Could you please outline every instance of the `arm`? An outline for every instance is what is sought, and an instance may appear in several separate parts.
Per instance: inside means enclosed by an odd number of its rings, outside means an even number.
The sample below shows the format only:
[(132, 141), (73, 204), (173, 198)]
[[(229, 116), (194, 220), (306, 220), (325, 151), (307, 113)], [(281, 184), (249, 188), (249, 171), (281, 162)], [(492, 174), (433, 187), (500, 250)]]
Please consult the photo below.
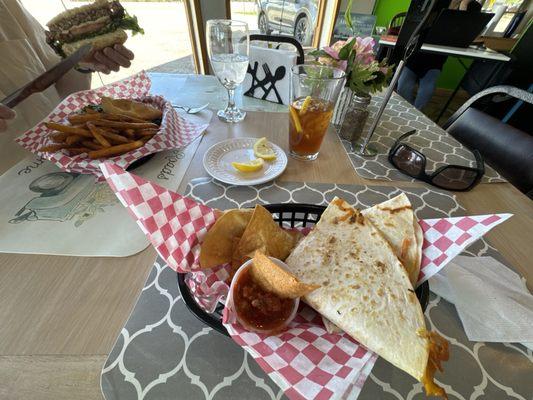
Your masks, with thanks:
[(11, 120), (15, 118), (16, 114), (13, 110), (7, 107), (2, 104), (0, 104), (0, 132), (6, 131), (7, 127), (7, 120)]

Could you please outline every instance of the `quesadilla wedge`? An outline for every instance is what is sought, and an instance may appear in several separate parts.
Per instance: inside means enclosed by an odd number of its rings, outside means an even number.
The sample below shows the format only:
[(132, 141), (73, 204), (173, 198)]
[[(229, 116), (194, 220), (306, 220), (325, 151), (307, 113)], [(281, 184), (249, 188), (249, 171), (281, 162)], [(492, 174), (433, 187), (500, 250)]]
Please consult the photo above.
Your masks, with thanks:
[[(296, 247), (285, 261), (290, 271), (302, 282), (320, 284), (320, 288), (304, 296), (305, 301), (316, 310), (360, 343), (420, 381), (428, 382), (434, 369), (427, 374), (431, 339), (427, 333), (423, 313), (405, 269), (396, 256), (392, 248), (374, 225), (358, 211), (339, 198), (335, 198), (329, 205), (314, 228)], [(431, 365), (440, 368), (440, 362), (431, 357)], [(438, 394), (436, 385), (433, 394)]]
[(423, 238), (421, 229), (415, 216), (410, 201), (406, 195), (403, 193), (394, 198), (361, 211), (361, 212), (379, 231), (391, 246), (399, 259), (407, 271), (411, 284), (415, 287), (419, 276)]

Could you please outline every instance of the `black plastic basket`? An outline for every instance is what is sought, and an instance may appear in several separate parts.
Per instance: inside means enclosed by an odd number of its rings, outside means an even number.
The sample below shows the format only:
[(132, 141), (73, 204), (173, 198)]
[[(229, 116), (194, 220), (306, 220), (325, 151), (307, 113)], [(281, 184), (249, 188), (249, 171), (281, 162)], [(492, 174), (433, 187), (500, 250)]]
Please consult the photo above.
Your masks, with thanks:
[[(312, 226), (317, 223), (326, 207), (318, 205), (296, 203), (288, 203), (286, 204), (269, 204), (264, 206), (267, 210), (273, 214), (273, 218), (280, 226), (301, 227)], [(204, 311), (196, 302), (190, 292), (188, 287), (185, 282), (185, 278), (186, 274), (177, 273), (178, 286), (183, 300), (191, 312), (199, 319), (207, 325), (225, 335), (229, 335), (222, 323), (222, 314), (224, 306), (220, 303), (217, 306), (214, 313), (210, 314)], [(426, 308), (429, 298), (429, 286), (427, 281), (417, 288), (415, 292), (424, 312)]]

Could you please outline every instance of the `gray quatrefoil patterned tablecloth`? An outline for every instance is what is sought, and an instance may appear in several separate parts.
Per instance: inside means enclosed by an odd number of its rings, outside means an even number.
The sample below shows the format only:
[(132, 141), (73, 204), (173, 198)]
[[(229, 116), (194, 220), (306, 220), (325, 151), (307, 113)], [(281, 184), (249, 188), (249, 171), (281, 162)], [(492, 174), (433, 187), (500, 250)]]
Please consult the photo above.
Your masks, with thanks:
[[(185, 399), (271, 400), (285, 398), (282, 392), (263, 372), (253, 359), (231, 340), (206, 326), (191, 313), (180, 298), (175, 272), (158, 259), (153, 268), (137, 303), (104, 366), (101, 379), (102, 389), (107, 400), (144, 399), (148, 400)], [(451, 342), (451, 359), (445, 366), (445, 374), (438, 374), (438, 380), (443, 383), (451, 399), (514, 399), (531, 400), (533, 391), (533, 353), (519, 344), (480, 343), (469, 342), (466, 337), (454, 306), (432, 293), (426, 313), (428, 328), (437, 330)], [(336, 195), (361, 208), (367, 207), (396, 195), (401, 191), (392, 187), (289, 183), (273, 183), (252, 187), (237, 187), (220, 184), (209, 178), (201, 178), (190, 182), (187, 194), (197, 200), (221, 209), (248, 206), (258, 203), (298, 202), (303, 203), (325, 204)], [(422, 386), (409, 376), (379, 358), (358, 399), (367, 400), (424, 399)], [(423, 188), (405, 188), (419, 218), (425, 218), (464, 215), (465, 211), (452, 195)], [(491, 255), (501, 260), (501, 256), (482, 239), (471, 246), (466, 253), (470, 255)]]
[[(409, 137), (406, 142), (423, 153), (427, 160), (427, 171), (433, 171), (442, 165), (451, 164), (470, 166), (475, 166), (475, 159), (472, 153), (459, 142), (437, 125), (421, 112), (411, 105), (400, 96), (394, 93), (386, 107), (370, 143), (378, 152), (374, 157), (363, 157), (353, 152), (350, 142), (342, 140), (343, 145), (358, 175), (367, 179), (398, 181), (414, 181), (414, 179), (398, 171), (387, 160), (388, 152), (398, 137), (415, 128), (417, 133)], [(369, 109), (370, 114), (362, 137), (365, 137), (383, 100), (383, 96), (375, 95), (372, 99)], [(485, 163), (485, 173), (482, 182), (488, 183), (507, 182), (493, 168)]]

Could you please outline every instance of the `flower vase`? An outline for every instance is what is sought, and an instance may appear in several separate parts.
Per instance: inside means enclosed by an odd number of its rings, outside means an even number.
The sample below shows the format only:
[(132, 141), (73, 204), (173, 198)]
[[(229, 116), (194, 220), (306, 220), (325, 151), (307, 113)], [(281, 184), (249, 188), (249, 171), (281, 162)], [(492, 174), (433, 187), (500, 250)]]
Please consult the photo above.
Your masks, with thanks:
[(337, 131), (339, 130), (343, 122), (347, 112), (349, 110), (352, 98), (354, 94), (352, 90), (347, 87), (344, 87), (337, 100), (333, 115), (331, 122)]

